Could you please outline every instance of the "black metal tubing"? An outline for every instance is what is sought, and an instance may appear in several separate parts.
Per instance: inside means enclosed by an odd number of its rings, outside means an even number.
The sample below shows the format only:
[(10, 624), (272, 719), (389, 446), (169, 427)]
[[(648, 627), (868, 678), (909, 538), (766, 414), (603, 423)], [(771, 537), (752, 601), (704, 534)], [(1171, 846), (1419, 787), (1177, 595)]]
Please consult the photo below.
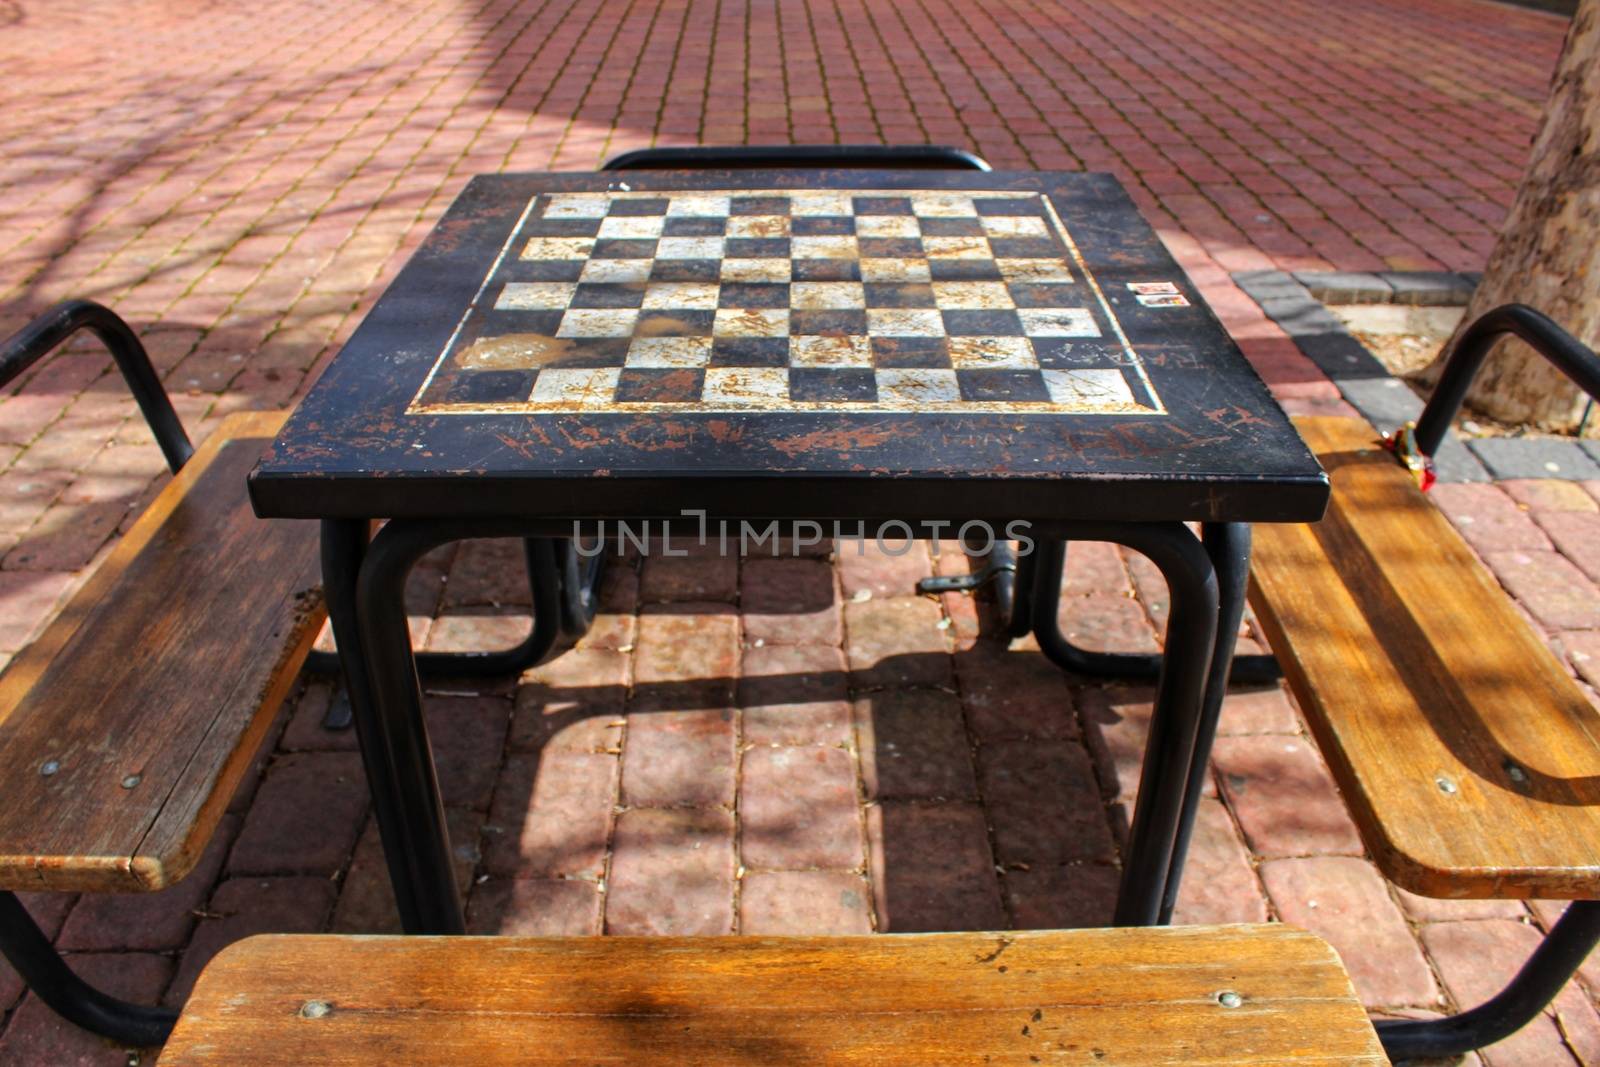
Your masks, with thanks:
[[(176, 1021), (177, 1010), (122, 1001), (93, 987), (72, 971), (14, 893), (0, 890), (0, 950), (35, 996), (73, 1025), (132, 1047), (152, 1047), (164, 1043)], [(192, 445), (140, 341), (129, 326), (111, 310), (90, 300), (71, 300), (55, 305), (0, 344), (0, 386), (6, 385), (82, 330), (90, 330), (110, 352), (174, 474), (179, 471), (193, 454)]]
[[(524, 560), (529, 582), (532, 607), (532, 628), (527, 638), (510, 648), (483, 652), (422, 652), (415, 655), (419, 675), (450, 677), (501, 677), (517, 674), (545, 660), (564, 634), (573, 639), (582, 636), (593, 616), (592, 610), (579, 630), (568, 624), (573, 612), (568, 601), (586, 602), (592, 598), (592, 588), (569, 591), (559, 561), (563, 554), (559, 546), (552, 553), (536, 549), (532, 539), (523, 539)], [(305, 665), (312, 671), (334, 675), (341, 670), (339, 652), (312, 651)], [(573, 568), (574, 580), (582, 581), (584, 577)]]
[(1385, 1052), (1395, 1061), (1454, 1056), (1501, 1041), (1526, 1026), (1560, 991), (1600, 940), (1600, 901), (1576, 901), (1571, 904), (1509, 984), (1500, 993), (1482, 1004), (1451, 1017), (1422, 1020), (1380, 1020), (1374, 1023)]
[(123, 319), (104, 306), (89, 300), (67, 300), (42, 313), (0, 345), (0, 387), (4, 387), (39, 360), (85, 328), (93, 332), (112, 355), (173, 473), (177, 472), (195, 451), (140, 341)]
[(562, 539), (557, 546), (558, 564), (561, 570), (561, 623), (567, 637), (575, 641), (587, 633), (598, 610), (599, 600), (599, 585), (605, 571), (605, 556), (581, 557), (571, 539)]
[(811, 168), (960, 169), (990, 171), (988, 163), (974, 154), (954, 147), (926, 145), (718, 145), (650, 148), (626, 152), (611, 158), (600, 168), (605, 171), (657, 169), (712, 169)]
[(1197, 734), (1190, 761), (1185, 797), (1165, 886), (1159, 919), (1161, 925), (1169, 924), (1180, 886), (1183, 870), (1208, 771), (1208, 765), (1232, 668), (1239, 662), (1234, 653), (1237, 633), (1246, 603), (1252, 534), (1248, 523), (1208, 523), (1202, 525), (1202, 543), (1215, 571), (1218, 588), (1217, 636), (1208, 672)]
[[(536, 536), (550, 524), (534, 518), (394, 519), (367, 545), (360, 520), (324, 521), (324, 585), (341, 648), (360, 647), (367, 687), (351, 697), (386, 857), (404, 930), (413, 934), (460, 934), (464, 930), (448, 835), (405, 618), (403, 594), (406, 575), (417, 559), (440, 543), (478, 537)], [(1116, 918), (1118, 925), (1150, 925), (1158, 922), (1189, 793), (1188, 772), (1203, 715), (1203, 702), (1217, 634), (1219, 598), (1214, 566), (1202, 543), (1181, 523), (1082, 523), (1067, 528), (1074, 539), (1116, 541), (1146, 555), (1164, 572), (1173, 596), (1166, 643), (1167, 667), (1161, 678), (1125, 860)]]
[[(1056, 618), (1041, 619), (1035, 612), (1032, 628), (1043, 654), (1063, 670), (1093, 677), (1135, 681), (1154, 681), (1159, 675), (1163, 659), (1159, 654), (1102, 652), (1086, 650), (1075, 645), (1062, 633)], [(1244, 685), (1269, 684), (1282, 678), (1282, 670), (1271, 654), (1231, 657), (1230, 683)], [(1063, 544), (1060, 564), (1054, 567), (1054, 580), (1058, 587), (1065, 567), (1065, 548)], [(1039, 565), (1038, 561), (1032, 561), (1030, 568)]]
[(1542, 312), (1523, 304), (1506, 304), (1485, 313), (1465, 331), (1448, 358), (1443, 372), (1417, 423), (1415, 433), (1417, 447), (1426, 455), (1435, 454), (1462, 404), (1475, 377), (1496, 342), (1506, 336), (1517, 336), (1550, 362), (1592, 397), (1600, 400), (1600, 357)]
[[(1218, 636), (1219, 592), (1213, 562), (1201, 543), (1184, 524), (1088, 523), (1073, 526), (1072, 539), (1116, 542), (1143, 554), (1159, 567), (1168, 583), (1172, 602), (1165, 644), (1165, 662), (1159, 681), (1113, 921), (1118, 926), (1148, 926), (1160, 922), (1180, 838), (1183, 834), (1193, 760), (1204, 718), (1204, 702)], [(1065, 554), (1065, 540), (1039, 541), (1032, 602), (1034, 629), (1053, 628), (1059, 593), (1059, 577)]]
[[(1453, 1016), (1424, 1020), (1379, 1020), (1375, 1025), (1386, 1053), (1394, 1060), (1455, 1056), (1500, 1041), (1524, 1027), (1552, 1001), (1600, 940), (1600, 901), (1585, 900), (1572, 903), (1509, 984), (1487, 1002)], [(1418, 448), (1429, 456), (1437, 451), (1462, 405), (1474, 379), (1496, 342), (1507, 336), (1519, 337), (1593, 397), (1600, 399), (1600, 358), (1546, 315), (1527, 305), (1507, 304), (1483, 314), (1463, 333), (1417, 423), (1415, 434)]]
[(54, 1012), (74, 1025), (131, 1047), (140, 1048), (159, 1046), (166, 1041), (179, 1015), (176, 1009), (131, 1003), (110, 996), (83, 981), (64, 961), (14, 892), (0, 890), (0, 950), (30, 990)]
[[(352, 715), (402, 928), (409, 933), (447, 933), (461, 930), (437, 929), (425, 920), (413, 872), (407, 804), (400, 775), (396, 771), (390, 725), (379, 711), (378, 695), (367, 656), (357, 605), (362, 567), (370, 550), (368, 524), (363, 520), (323, 520), (321, 527), (321, 549), (324, 591), (329, 617), (339, 649)], [(448, 874), (452, 872), (447, 845), (439, 867)], [(429, 764), (427, 777), (437, 800), (437, 781)], [(417, 721), (425, 742), (426, 732), (421, 723), (420, 694), (417, 701)], [(406, 626), (402, 600), (400, 622), (403, 632)], [(409, 631), (405, 631), (404, 646), (409, 651)], [(407, 672), (415, 687), (415, 668)]]

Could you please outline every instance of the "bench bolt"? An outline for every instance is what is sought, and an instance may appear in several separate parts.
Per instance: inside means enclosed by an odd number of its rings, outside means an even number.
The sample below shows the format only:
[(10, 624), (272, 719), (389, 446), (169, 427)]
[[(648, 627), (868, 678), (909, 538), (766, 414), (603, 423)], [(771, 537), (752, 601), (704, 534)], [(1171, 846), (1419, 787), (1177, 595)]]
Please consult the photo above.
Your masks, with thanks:
[(1447, 777), (1441, 775), (1435, 779), (1435, 783), (1440, 791), (1448, 795), (1454, 795), (1457, 791), (1457, 787), (1455, 783)]
[(44, 762), (41, 766), (39, 772), (42, 776), (47, 777), (52, 776), (58, 772), (60, 768), (60, 763), (56, 760), (52, 759)]
[(131, 789), (138, 785), (142, 776), (138, 774), (131, 774), (122, 779), (121, 784), (124, 789)]
[(319, 1000), (312, 1000), (305, 1003), (300, 1010), (301, 1017), (309, 1019), (320, 1019), (330, 1014), (332, 1010), (331, 1006), (328, 1002)]
[(1237, 993), (1232, 991), (1223, 991), (1218, 993), (1216, 999), (1221, 1006), (1228, 1008), (1236, 1008), (1241, 1006), (1243, 1002), (1243, 998)]

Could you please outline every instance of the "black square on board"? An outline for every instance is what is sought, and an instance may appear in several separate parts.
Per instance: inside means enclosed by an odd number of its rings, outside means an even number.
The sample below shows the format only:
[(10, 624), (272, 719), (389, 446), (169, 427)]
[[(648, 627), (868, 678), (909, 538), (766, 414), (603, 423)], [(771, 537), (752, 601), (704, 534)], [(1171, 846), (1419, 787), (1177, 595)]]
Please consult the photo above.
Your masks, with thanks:
[(874, 367), (890, 369), (948, 369), (951, 365), (947, 339), (940, 337), (893, 337), (873, 336), (870, 341)]
[(787, 308), (789, 304), (789, 285), (782, 283), (744, 283), (722, 282), (720, 288), (718, 307), (729, 308)]
[(795, 259), (791, 261), (791, 276), (797, 281), (860, 281), (860, 261), (852, 259)]
[(866, 306), (870, 308), (932, 308), (936, 306), (933, 290), (928, 283), (897, 283), (869, 282), (864, 284)]
[(590, 258), (601, 259), (617, 259), (621, 258), (640, 259), (653, 258), (657, 248), (657, 241), (653, 239), (616, 239), (598, 239)]
[(933, 257), (929, 259), (930, 275), (935, 281), (999, 281), (1003, 278), (998, 267), (991, 259), (965, 259)]
[(872, 370), (865, 368), (790, 368), (789, 396), (794, 401), (819, 403), (872, 402), (877, 399), (876, 380)]
[(972, 309), (948, 309), (941, 312), (947, 333), (952, 336), (1022, 336), (1024, 332), (1019, 316), (1012, 310)]
[(961, 395), (964, 400), (976, 401), (1048, 402), (1050, 398), (1041, 373), (1036, 370), (1018, 370), (991, 368), (958, 369), (956, 373)]
[(857, 242), (860, 255), (864, 258), (918, 258), (924, 255), (921, 238), (876, 238), (860, 237)]
[(570, 302), (570, 308), (636, 308), (641, 305), (644, 297), (645, 287), (642, 283), (579, 283)]
[(720, 337), (713, 340), (710, 365), (714, 367), (781, 367), (788, 365), (788, 350), (789, 342), (787, 337)]
[(705, 372), (701, 369), (681, 368), (625, 368), (620, 373), (614, 398), (621, 403), (693, 403), (700, 399)]
[(521, 236), (576, 237), (593, 237), (598, 234), (602, 220), (598, 218), (556, 218), (552, 219), (534, 218), (526, 222), (521, 232)]
[(666, 214), (669, 202), (664, 198), (616, 198), (611, 201), (609, 214), (613, 216), (661, 216)]
[(1051, 238), (1027, 237), (991, 237), (989, 241), (994, 256), (998, 258), (1061, 258), (1063, 249)]
[(500, 278), (504, 281), (534, 281), (545, 282), (578, 281), (587, 260), (517, 260), (508, 263), (501, 271)]
[(526, 402), (532, 390), (538, 369), (501, 370), (461, 371), (454, 379), (444, 397), (445, 402), (452, 403)]
[(516, 309), (496, 309), (475, 324), (478, 332), (471, 340), (503, 334), (534, 334), (553, 336), (559, 328), (564, 311), (559, 309), (520, 310)]
[(650, 280), (661, 282), (717, 282), (720, 274), (721, 261), (716, 259), (676, 259), (676, 260), (656, 260), (651, 269)]
[(725, 255), (729, 258), (778, 258), (790, 256), (790, 241), (786, 238), (727, 238)]
[(865, 310), (854, 309), (811, 310), (797, 309), (790, 312), (790, 332), (794, 335), (855, 336), (867, 334), (867, 319)]
[(856, 232), (854, 217), (832, 216), (803, 216), (794, 218), (791, 222), (791, 231), (794, 236), (811, 236), (850, 235)]
[(1048, 369), (1104, 368), (1116, 367), (1126, 362), (1126, 356), (1118, 345), (1103, 338), (1034, 337), (1030, 341), (1040, 365)]
[(725, 219), (716, 217), (677, 217), (665, 219), (662, 236), (677, 237), (710, 236), (722, 236), (725, 231)]
[(975, 211), (982, 216), (1040, 216), (1043, 212), (1043, 206), (1040, 198), (1032, 196), (1026, 197), (974, 198), (973, 203)]

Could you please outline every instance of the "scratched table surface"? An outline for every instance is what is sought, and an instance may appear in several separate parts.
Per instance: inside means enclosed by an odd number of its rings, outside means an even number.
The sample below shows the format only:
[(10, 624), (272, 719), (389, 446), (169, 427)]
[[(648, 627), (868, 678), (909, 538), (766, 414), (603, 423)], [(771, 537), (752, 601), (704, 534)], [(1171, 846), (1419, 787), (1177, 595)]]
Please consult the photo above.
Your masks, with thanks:
[(285, 517), (453, 516), (648, 517), (701, 507), (711, 514), (795, 518), (1297, 521), (1317, 518), (1326, 500), (1326, 478), (1254, 372), (1112, 176), (1092, 174), (826, 170), (497, 175), (474, 178), (313, 388), (251, 477), (258, 512)]

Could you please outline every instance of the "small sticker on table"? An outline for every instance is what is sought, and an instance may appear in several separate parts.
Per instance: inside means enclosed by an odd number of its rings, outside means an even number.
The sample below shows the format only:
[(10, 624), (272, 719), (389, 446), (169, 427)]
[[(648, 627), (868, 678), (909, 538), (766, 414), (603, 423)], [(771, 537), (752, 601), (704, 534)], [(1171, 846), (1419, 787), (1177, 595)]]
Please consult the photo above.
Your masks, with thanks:
[(1140, 294), (1137, 298), (1140, 305), (1147, 307), (1189, 307), (1189, 302), (1182, 294), (1173, 293), (1171, 294)]
[(1140, 296), (1153, 295), (1178, 295), (1179, 291), (1174, 283), (1166, 281), (1149, 281), (1145, 282), (1128, 282), (1127, 286), (1129, 290)]

